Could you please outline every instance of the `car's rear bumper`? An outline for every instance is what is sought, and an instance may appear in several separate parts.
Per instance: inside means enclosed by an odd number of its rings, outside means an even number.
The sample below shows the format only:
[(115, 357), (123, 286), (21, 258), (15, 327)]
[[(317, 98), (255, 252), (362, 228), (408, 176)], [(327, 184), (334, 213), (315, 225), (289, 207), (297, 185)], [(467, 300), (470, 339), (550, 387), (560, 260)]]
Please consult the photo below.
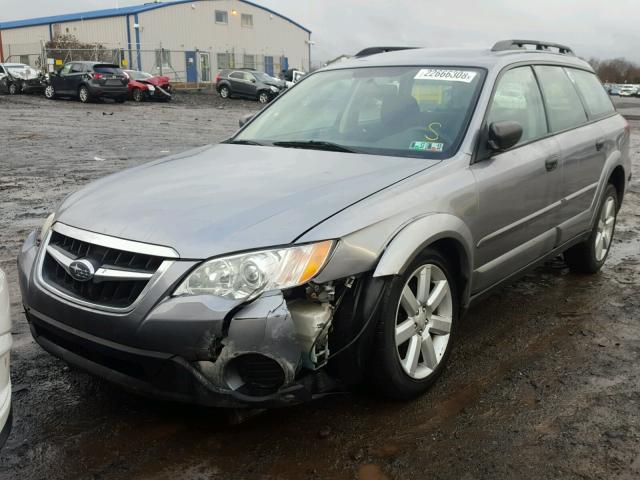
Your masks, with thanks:
[(119, 98), (123, 98), (128, 96), (129, 92), (128, 85), (118, 86), (98, 85), (88, 84), (89, 93), (93, 97)]

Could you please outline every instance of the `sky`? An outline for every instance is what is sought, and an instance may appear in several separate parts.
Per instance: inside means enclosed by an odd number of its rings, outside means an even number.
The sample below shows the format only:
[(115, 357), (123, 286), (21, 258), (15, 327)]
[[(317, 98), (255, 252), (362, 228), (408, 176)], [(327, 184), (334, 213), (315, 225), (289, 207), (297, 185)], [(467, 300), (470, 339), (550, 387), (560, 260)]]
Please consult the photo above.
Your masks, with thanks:
[[(488, 48), (498, 40), (510, 38), (538, 39), (570, 45), (580, 57), (614, 58), (621, 57), (640, 63), (640, 5), (638, 0), (546, 0), (526, 1), (504, 0), (252, 0), (291, 18), (312, 30), (314, 64), (344, 54), (353, 54), (367, 46), (405, 45), (410, 46)], [(0, 21), (12, 20), (139, 4), (145, 0), (0, 0)]]

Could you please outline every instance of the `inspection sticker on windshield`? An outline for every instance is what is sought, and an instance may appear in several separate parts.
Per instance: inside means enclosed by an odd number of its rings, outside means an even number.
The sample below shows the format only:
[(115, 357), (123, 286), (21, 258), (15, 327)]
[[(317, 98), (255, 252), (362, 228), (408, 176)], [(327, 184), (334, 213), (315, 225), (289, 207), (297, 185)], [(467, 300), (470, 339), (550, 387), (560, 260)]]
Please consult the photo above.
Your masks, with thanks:
[(434, 80), (449, 81), (469, 83), (473, 81), (477, 74), (477, 72), (460, 70), (438, 69), (428, 68), (430, 69), (421, 69), (414, 78), (420, 80)]
[(415, 141), (410, 144), (410, 149), (416, 151), (440, 152), (442, 152), (444, 148), (444, 143), (430, 142)]

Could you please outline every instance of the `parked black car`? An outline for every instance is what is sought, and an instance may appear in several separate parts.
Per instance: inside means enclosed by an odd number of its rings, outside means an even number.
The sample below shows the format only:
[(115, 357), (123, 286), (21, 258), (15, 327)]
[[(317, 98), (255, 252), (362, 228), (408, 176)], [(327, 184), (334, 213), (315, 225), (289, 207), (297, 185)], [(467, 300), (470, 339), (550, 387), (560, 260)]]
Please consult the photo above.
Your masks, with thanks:
[(85, 104), (93, 99), (104, 98), (111, 98), (120, 104), (128, 99), (128, 86), (129, 78), (118, 65), (84, 61), (68, 62), (58, 72), (50, 74), (48, 83), (44, 92), (45, 96), (50, 99), (62, 96), (76, 97)]
[(43, 92), (46, 86), (43, 74), (39, 71), (26, 64), (16, 63), (0, 63), (0, 91), (11, 94)]
[(262, 103), (267, 103), (280, 94), (286, 87), (285, 82), (270, 76), (263, 72), (251, 69), (224, 69), (216, 76), (216, 88), (222, 98), (228, 98), (235, 96), (256, 99)]

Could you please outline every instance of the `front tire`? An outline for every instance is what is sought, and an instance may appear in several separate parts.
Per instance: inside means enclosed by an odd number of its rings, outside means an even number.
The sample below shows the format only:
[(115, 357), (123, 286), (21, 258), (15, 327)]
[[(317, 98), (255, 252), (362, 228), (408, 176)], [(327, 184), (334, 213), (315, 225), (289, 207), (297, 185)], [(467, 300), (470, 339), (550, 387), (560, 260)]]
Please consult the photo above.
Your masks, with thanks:
[(572, 271), (582, 273), (588, 273), (592, 274), (596, 273), (600, 270), (607, 258), (613, 239), (619, 206), (617, 190), (612, 184), (608, 184), (601, 202), (596, 221), (590, 235), (587, 240), (568, 249), (564, 254), (565, 261)]
[(52, 85), (48, 85), (45, 87), (44, 94), (45, 98), (50, 99), (50, 100), (55, 99), (56, 95), (54, 87)]
[(451, 351), (456, 332), (459, 315), (459, 294), (456, 281), (456, 274), (449, 261), (436, 250), (426, 249), (409, 266), (404, 274), (393, 277), (385, 290), (380, 308), (370, 372), (371, 380), (384, 395), (400, 399), (409, 399), (424, 393), (442, 373)]
[(139, 103), (144, 101), (145, 97), (144, 93), (141, 89), (137, 88), (135, 88), (132, 93), (132, 97), (135, 102)]
[(258, 97), (258, 101), (262, 104), (267, 104), (270, 100), (269, 94), (266, 92), (261, 92)]
[(89, 91), (86, 86), (81, 86), (78, 93), (78, 97), (81, 103), (86, 103), (90, 102), (91, 98)]

